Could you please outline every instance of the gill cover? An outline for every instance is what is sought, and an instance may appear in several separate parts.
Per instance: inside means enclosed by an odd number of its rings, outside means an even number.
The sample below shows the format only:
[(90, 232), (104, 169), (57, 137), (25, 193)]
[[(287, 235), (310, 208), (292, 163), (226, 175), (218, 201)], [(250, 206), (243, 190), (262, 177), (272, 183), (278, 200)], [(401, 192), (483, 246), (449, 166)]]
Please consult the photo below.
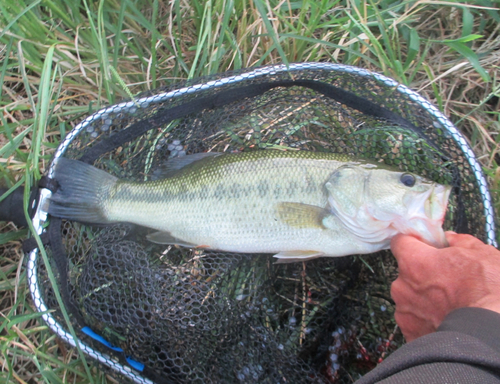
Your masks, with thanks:
[(393, 228), (389, 228), (391, 222), (381, 221), (372, 216), (368, 210), (367, 191), (370, 181), (370, 173), (364, 167), (357, 164), (348, 164), (341, 167), (333, 173), (325, 185), (328, 195), (328, 201), (333, 212), (347, 229), (361, 240), (368, 243), (385, 243), (385, 247), (389, 246), (391, 237), (398, 232)]

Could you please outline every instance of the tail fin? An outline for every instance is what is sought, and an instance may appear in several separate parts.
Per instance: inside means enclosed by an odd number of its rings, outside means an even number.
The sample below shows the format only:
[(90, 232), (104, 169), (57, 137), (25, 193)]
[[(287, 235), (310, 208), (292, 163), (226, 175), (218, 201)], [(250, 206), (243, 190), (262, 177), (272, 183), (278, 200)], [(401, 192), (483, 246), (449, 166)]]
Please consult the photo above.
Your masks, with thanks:
[(90, 165), (76, 160), (72, 160), (64, 158), (59, 158), (56, 165), (55, 178), (59, 185), (59, 188), (56, 193), (51, 196), (48, 212), (53, 216), (86, 223), (101, 224), (106, 224), (110, 222), (106, 217), (106, 213), (104, 209), (104, 203), (110, 189), (119, 179), (109, 174)]

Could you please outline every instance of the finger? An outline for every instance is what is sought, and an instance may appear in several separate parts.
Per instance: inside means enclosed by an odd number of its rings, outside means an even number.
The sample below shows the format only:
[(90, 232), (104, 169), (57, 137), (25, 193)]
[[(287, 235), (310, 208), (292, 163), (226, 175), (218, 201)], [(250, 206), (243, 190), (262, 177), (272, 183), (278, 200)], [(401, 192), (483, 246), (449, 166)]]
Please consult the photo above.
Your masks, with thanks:
[(392, 282), (390, 289), (390, 295), (396, 305), (400, 299), (400, 295), (402, 291), (402, 287), (403, 283), (401, 279), (402, 278), (398, 278)]
[(455, 246), (460, 247), (472, 249), (480, 247), (485, 245), (483, 242), (473, 236), (466, 234), (459, 234), (452, 232), (446, 232), (445, 235), (451, 247)]
[(391, 285), (390, 291), (390, 295), (396, 306), (396, 311), (414, 311), (418, 306), (426, 308), (430, 305), (420, 296), (418, 290), (415, 290), (412, 286), (412, 282), (406, 278), (400, 275)]
[(419, 327), (415, 322), (413, 318), (407, 314), (396, 311), (394, 314), (394, 318), (405, 338), (408, 343), (416, 338), (417, 338)]
[(396, 322), (400, 328), (406, 340), (406, 342), (410, 342), (420, 337), (431, 333), (435, 331), (430, 325), (410, 315), (405, 314), (401, 314), (395, 313), (395, 318)]
[(436, 250), (436, 248), (425, 243), (413, 236), (409, 235), (398, 234), (392, 239), (391, 244), (391, 249), (397, 259), (402, 256), (414, 251), (416, 249), (418, 249), (418, 253), (423, 253)]
[(391, 250), (398, 262), (398, 265), (400, 272), (406, 271), (411, 267), (415, 267), (419, 266), (423, 263), (429, 263), (428, 256), (433, 255), (438, 250), (435, 248), (427, 244), (412, 236), (400, 234), (394, 237), (391, 242)]

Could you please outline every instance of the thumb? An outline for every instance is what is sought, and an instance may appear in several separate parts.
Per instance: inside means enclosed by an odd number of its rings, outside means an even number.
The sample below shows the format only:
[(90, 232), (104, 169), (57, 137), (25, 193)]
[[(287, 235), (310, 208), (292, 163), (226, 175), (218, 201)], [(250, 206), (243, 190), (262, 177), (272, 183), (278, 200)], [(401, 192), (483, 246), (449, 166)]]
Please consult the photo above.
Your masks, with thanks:
[(408, 235), (398, 234), (391, 240), (391, 251), (397, 260), (400, 271), (404, 271), (411, 267), (411, 265), (419, 264), (419, 262), (426, 262), (421, 259), (424, 259), (431, 254), (432, 256), (437, 249), (434, 247), (425, 243), (413, 236)]
[(391, 249), (396, 259), (403, 257), (411, 253), (413, 254), (417, 250), (419, 254), (430, 252), (437, 249), (434, 247), (423, 242), (417, 238), (411, 235), (397, 234), (391, 241)]
[(445, 233), (447, 239), (451, 247), (452, 246), (461, 247), (471, 249), (480, 248), (485, 246), (485, 243), (478, 239), (470, 235), (466, 234), (458, 234), (450, 231)]

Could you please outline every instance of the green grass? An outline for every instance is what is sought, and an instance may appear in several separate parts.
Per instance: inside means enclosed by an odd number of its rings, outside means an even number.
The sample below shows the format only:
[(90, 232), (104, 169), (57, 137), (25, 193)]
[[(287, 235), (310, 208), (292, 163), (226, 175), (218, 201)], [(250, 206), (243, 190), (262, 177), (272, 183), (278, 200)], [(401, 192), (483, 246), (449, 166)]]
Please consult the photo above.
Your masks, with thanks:
[[(134, 0), (68, 1), (56, 0), (20, 1), (0, 0), (0, 184), (8, 188), (33, 185), (46, 168), (57, 145), (79, 120), (102, 106), (130, 98), (134, 94), (181, 79), (257, 65), (306, 61), (327, 61), (355, 65), (380, 72), (416, 90), (435, 104), (466, 134), (490, 179), (496, 207), (499, 206), (500, 176), (498, 150), (500, 126), (500, 77), (498, 47), (500, 43), (498, 3), (489, 0), (455, 1), (451, 2), (374, 0), (318, 0), (290, 1), (263, 0), (175, 1), (169, 2)], [(0, 223), (0, 346), (1, 382), (26, 383), (104, 383), (113, 381), (86, 364), (76, 349), (66, 349), (39, 319), (40, 314), (33, 313), (27, 288), (20, 242), (27, 232), (11, 223)]]

